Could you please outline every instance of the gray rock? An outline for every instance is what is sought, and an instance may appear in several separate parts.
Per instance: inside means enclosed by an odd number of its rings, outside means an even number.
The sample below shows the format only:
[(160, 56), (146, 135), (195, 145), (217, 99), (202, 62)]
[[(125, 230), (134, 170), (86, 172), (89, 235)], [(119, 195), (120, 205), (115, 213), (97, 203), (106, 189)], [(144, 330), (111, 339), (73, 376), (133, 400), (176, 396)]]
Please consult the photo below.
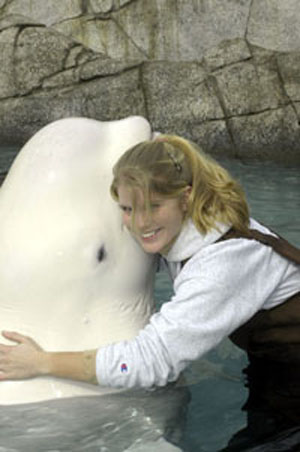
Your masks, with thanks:
[(199, 144), (205, 151), (212, 155), (216, 157), (237, 157), (236, 148), (229, 131), (225, 120), (212, 120), (198, 124), (193, 124), (189, 132), (189, 135), (185, 134), (188, 138)]
[(116, 77), (105, 77), (61, 88), (56, 86), (52, 89), (38, 90), (30, 95), (19, 98), (6, 99), (0, 102), (0, 125), (2, 144), (17, 145), (24, 142), (44, 125), (58, 118), (73, 116), (83, 116), (108, 120), (117, 119), (131, 115), (146, 115), (143, 91), (139, 85), (139, 69), (133, 69), (125, 72)]
[(41, 6), (41, 0), (11, 0), (5, 6), (5, 14), (24, 14), (38, 22), (47, 25), (51, 25), (67, 18), (76, 17), (82, 13), (81, 2), (80, 0), (65, 0), (61, 1), (55, 0), (51, 0), (43, 1)]
[(134, 0), (90, 0), (87, 7), (88, 12), (99, 14), (97, 13), (109, 13), (109, 12), (118, 10), (133, 1)]
[(96, 52), (101, 53), (110, 58), (127, 60), (139, 58), (148, 58), (146, 53), (128, 34), (116, 20), (110, 20), (105, 17), (104, 18), (98, 17), (92, 20), (88, 15), (87, 17), (68, 20), (59, 23), (54, 26), (55, 29), (66, 36), (72, 36), (76, 41), (81, 43)]
[(64, 62), (73, 43), (70, 39), (60, 35), (44, 27), (27, 27), (19, 33), (16, 45), (15, 54), (16, 84), (19, 88), (19, 93), (23, 95), (42, 85), (43, 79), (64, 69)]
[(29, 18), (20, 14), (12, 14), (10, 15), (0, 15), (0, 31), (4, 30), (11, 27), (26, 26), (34, 25), (37, 26), (44, 26), (33, 18)]
[(64, 116), (90, 116), (100, 120), (114, 119), (133, 114), (145, 115), (156, 130), (184, 135), (196, 141), (212, 154), (280, 160), (284, 152), (290, 161), (299, 162), (300, 78), (299, 74), (300, 56), (300, 11), (297, 0), (265, 0), (262, 4), (261, 0), (170, 0), (66, 0), (62, 2), (50, 0), (41, 9), (39, 0), (9, 0), (0, 2), (0, 129), (2, 144), (15, 143), (20, 145), (46, 123)]
[(122, 4), (112, 0), (90, 0), (88, 12), (97, 16), (96, 20), (88, 15), (56, 24), (56, 29), (65, 34), (69, 35), (98, 52), (106, 52), (110, 58), (122, 58), (129, 59), (142, 57), (153, 60), (193, 61), (201, 59), (207, 49), (218, 44), (224, 40), (243, 37), (245, 30), (249, 13), (250, 0), (243, 0), (239, 2), (226, 2), (222, 0), (196, 1), (151, 0), (127, 1)]
[(113, 9), (114, 5), (114, 0), (90, 0), (89, 4), (90, 6), (90, 10), (94, 13), (105, 13), (109, 12)]
[(299, 20), (300, 12), (298, 0), (263, 0), (253, 0), (251, 7), (251, 12), (247, 29), (247, 38), (251, 44), (266, 48), (275, 51), (298, 51), (300, 48), (300, 33)]
[(12, 97), (18, 94), (18, 90), (15, 84), (15, 73), (14, 54), (14, 50), (15, 42), (18, 32), (17, 28), (10, 28), (0, 32), (0, 94), (0, 98)]
[(233, 118), (228, 121), (231, 129), (237, 151), (237, 157), (247, 159), (255, 159), (276, 161), (282, 163), (291, 163), (300, 164), (300, 153), (296, 151), (299, 147), (300, 133), (298, 119), (296, 114), (292, 106), (276, 109), (253, 115)]
[(300, 125), (300, 102), (295, 102), (294, 104), (295, 110), (297, 114), (298, 118), (298, 122)]
[(198, 124), (207, 120), (224, 118), (224, 114), (212, 87), (206, 78), (206, 73), (202, 65), (198, 63), (170, 62), (167, 64), (163, 62), (148, 63), (143, 70), (143, 83), (145, 94), (147, 101), (147, 115), (153, 127), (157, 129), (161, 129), (167, 132), (179, 133), (178, 130), (186, 130), (187, 133), (194, 124)]
[(230, 116), (244, 115), (276, 108), (288, 102), (288, 100), (283, 92), (275, 65), (272, 64), (272, 60), (265, 60), (264, 64), (258, 63), (254, 60), (234, 64), (214, 72), (215, 77), (223, 100), (227, 115)]
[(56, 91), (36, 93), (29, 96), (7, 99), (0, 102), (0, 121), (1, 139), (2, 145), (10, 145), (19, 146), (24, 143), (38, 130), (46, 124), (60, 117), (77, 116), (81, 116), (82, 109), (82, 105), (78, 102), (76, 97), (72, 98), (72, 91), (65, 90), (63, 93)]
[(83, 114), (88, 117), (99, 118), (102, 120), (120, 119), (130, 115), (139, 115), (146, 116), (144, 93), (140, 84), (140, 72), (138, 67), (121, 73), (116, 77), (101, 77), (86, 83), (81, 83), (75, 91), (76, 95), (80, 97), (84, 106)]
[(206, 50), (203, 60), (207, 67), (211, 71), (235, 63), (245, 61), (251, 58), (252, 56), (251, 52), (247, 43), (244, 39), (239, 38), (235, 38), (235, 39), (223, 41), (219, 45), (215, 47), (211, 47), (207, 52)]
[(64, 63), (65, 68), (75, 67), (76, 66), (84, 63), (98, 57), (94, 52), (86, 48), (81, 45), (78, 44), (71, 48), (68, 57), (66, 58), (65, 65)]
[(42, 83), (42, 89), (53, 88), (61, 88), (75, 85), (75, 84), (79, 83), (80, 79), (80, 68), (76, 67), (58, 73), (54, 75), (51, 75), (47, 78), (44, 77)]
[(281, 54), (277, 56), (278, 68), (283, 81), (283, 86), (286, 92), (289, 97), (293, 102), (300, 101), (300, 52), (292, 52), (287, 54)]
[(92, 61), (87, 63), (82, 67), (80, 75), (82, 80), (87, 80), (98, 77), (117, 75), (130, 69), (137, 67), (141, 65), (141, 60), (128, 60), (130, 61), (122, 60), (114, 60), (107, 58), (105, 59), (101, 58), (97, 58)]

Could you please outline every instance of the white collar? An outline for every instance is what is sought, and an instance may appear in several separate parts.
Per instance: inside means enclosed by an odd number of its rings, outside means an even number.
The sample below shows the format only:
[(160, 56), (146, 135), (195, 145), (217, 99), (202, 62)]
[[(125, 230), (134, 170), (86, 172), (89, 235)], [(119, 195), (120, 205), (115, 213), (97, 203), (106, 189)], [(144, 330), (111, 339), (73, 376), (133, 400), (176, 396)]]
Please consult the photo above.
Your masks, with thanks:
[(219, 239), (220, 237), (230, 229), (231, 225), (219, 224), (218, 222), (217, 226), (219, 230), (214, 229), (210, 230), (207, 234), (203, 234), (198, 230), (190, 218), (189, 218), (182, 228), (181, 231), (176, 240), (167, 254), (163, 256), (168, 262), (180, 262), (185, 260), (189, 258), (196, 253), (196, 252)]

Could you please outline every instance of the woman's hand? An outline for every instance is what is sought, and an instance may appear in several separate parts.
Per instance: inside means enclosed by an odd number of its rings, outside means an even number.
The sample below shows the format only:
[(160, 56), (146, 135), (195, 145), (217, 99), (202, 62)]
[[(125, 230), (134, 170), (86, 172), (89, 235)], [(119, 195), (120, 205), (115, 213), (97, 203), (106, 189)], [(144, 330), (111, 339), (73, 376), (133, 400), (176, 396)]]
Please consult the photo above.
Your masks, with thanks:
[(46, 363), (47, 354), (44, 351), (32, 338), (13, 332), (3, 331), (2, 335), (7, 339), (17, 344), (11, 345), (0, 344), (0, 381), (9, 380), (32, 378), (45, 373), (44, 370)]
[(94, 384), (98, 384), (96, 376), (96, 357), (97, 349), (75, 352), (48, 352), (43, 350), (32, 338), (13, 332), (3, 331), (2, 334), (6, 339), (16, 343), (16, 345), (8, 345), (0, 344), (0, 381), (32, 378), (43, 375), (82, 381)]

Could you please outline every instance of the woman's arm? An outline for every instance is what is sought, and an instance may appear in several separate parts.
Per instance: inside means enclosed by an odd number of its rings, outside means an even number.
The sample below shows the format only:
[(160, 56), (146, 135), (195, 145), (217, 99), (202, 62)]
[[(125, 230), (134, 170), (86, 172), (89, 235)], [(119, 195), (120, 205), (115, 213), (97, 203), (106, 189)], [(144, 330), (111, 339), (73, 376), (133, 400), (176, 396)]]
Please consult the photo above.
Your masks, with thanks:
[(16, 345), (8, 345), (0, 344), (0, 381), (16, 379), (23, 379), (46, 375), (97, 384), (96, 373), (96, 357), (97, 349), (80, 352), (48, 352), (44, 350), (31, 338), (15, 332), (9, 332), (5, 331), (1, 334), (6, 338), (16, 343)]

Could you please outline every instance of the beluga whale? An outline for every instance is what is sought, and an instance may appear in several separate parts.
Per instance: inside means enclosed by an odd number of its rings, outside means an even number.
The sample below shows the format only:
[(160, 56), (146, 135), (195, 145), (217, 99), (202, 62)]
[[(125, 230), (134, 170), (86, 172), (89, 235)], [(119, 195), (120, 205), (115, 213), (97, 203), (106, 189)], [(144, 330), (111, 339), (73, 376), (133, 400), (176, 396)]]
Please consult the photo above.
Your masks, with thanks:
[[(36, 133), (23, 147), (14, 161), (0, 190), (0, 316), (1, 330), (15, 331), (31, 336), (44, 348), (50, 351), (75, 351), (93, 349), (109, 343), (133, 338), (147, 322), (154, 308), (153, 296), (154, 262), (150, 255), (146, 255), (122, 225), (120, 210), (109, 194), (113, 165), (126, 149), (152, 137), (151, 126), (144, 117), (133, 116), (115, 121), (100, 121), (87, 118), (66, 118), (52, 122)], [(105, 394), (113, 390), (95, 385), (49, 377), (41, 377), (28, 380), (0, 382), (0, 405), (36, 402), (67, 397)], [(9, 343), (2, 338), (2, 343)]]

